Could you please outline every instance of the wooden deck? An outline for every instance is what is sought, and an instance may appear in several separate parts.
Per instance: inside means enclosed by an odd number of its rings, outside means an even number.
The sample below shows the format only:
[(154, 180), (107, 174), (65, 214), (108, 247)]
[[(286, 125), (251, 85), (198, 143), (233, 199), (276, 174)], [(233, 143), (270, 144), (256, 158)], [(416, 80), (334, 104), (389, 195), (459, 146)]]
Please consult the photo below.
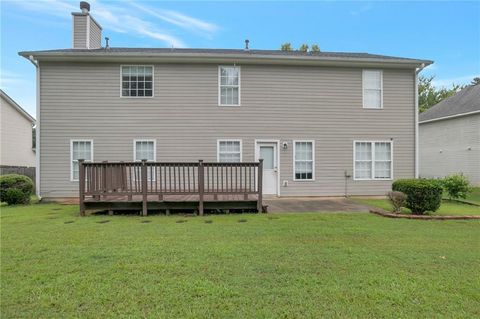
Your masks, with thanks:
[(79, 160), (79, 194), (81, 215), (85, 215), (85, 210), (107, 210), (111, 212), (118, 210), (139, 210), (146, 216), (149, 210), (194, 210), (203, 216), (204, 210), (225, 209), (244, 209), (262, 211), (262, 182), (263, 168), (262, 161), (251, 163), (206, 163), (202, 161), (191, 163), (132, 162), (110, 162), (92, 163)]

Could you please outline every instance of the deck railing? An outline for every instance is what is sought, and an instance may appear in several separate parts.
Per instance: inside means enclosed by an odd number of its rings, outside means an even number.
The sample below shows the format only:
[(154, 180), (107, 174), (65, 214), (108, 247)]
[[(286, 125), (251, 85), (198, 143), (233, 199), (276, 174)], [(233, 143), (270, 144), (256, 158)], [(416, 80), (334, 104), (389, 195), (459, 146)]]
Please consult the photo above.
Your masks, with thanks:
[(158, 200), (162, 201), (166, 195), (198, 195), (198, 214), (203, 215), (204, 195), (213, 195), (215, 200), (220, 195), (242, 195), (246, 200), (250, 194), (257, 195), (257, 210), (262, 211), (262, 191), (263, 163), (260, 158), (259, 162), (223, 163), (197, 161), (199, 162), (148, 162), (144, 160), (140, 162), (86, 162), (79, 159), (79, 187), (80, 209), (82, 216), (85, 212), (85, 198), (90, 197), (99, 201), (109, 196), (126, 196), (128, 201), (132, 201), (133, 196), (142, 195), (142, 214), (147, 215), (148, 197), (158, 196)]

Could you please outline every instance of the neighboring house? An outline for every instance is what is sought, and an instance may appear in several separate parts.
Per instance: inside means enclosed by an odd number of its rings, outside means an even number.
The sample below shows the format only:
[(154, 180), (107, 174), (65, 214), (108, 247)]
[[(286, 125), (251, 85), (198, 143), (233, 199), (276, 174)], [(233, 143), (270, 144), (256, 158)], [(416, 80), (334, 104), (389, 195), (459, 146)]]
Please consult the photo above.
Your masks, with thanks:
[(455, 95), (442, 101), (420, 115), (420, 173), (422, 177), (441, 177), (455, 173), (462, 173), (469, 178), (470, 182), (476, 185), (480, 185), (480, 85), (466, 87)]
[(82, 13), (73, 13), (73, 49), (25, 52), (18, 53), (37, 66), (39, 91), (38, 112), (39, 127), (38, 132), (40, 195), (46, 197), (68, 197), (78, 195), (78, 158), (90, 161), (137, 161), (143, 159), (154, 161), (253, 161), (264, 158), (264, 193), (282, 196), (327, 196), (344, 195), (346, 181), (349, 195), (381, 195), (389, 190), (394, 179), (416, 176), (416, 116), (417, 112), (416, 81), (418, 72), (432, 61), (358, 53), (337, 53), (331, 52), (309, 53), (268, 50), (125, 48), (101, 47), (101, 27), (91, 16), (87, 7), (83, 4)]
[(35, 119), (30, 115), (2, 90), (0, 90), (0, 139), (1, 143), (0, 156), (0, 165), (2, 168), (2, 172), (14, 172), (9, 168), (26, 167), (35, 167), (35, 153), (32, 136), (33, 128), (35, 125)]

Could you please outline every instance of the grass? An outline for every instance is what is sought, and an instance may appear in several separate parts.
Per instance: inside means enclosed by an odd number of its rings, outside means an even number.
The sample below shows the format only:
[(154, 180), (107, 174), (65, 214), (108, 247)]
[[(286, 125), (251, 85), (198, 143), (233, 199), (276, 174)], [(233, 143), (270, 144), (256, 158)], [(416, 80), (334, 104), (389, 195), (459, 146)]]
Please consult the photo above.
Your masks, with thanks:
[(472, 187), (472, 192), (467, 196), (466, 201), (472, 202), (477, 204), (480, 205), (480, 187), (474, 187), (473, 189)]
[(178, 318), (246, 318), (393, 317), (398, 318), (443, 317), (480, 317), (479, 264), (480, 221), (422, 221), (389, 219), (365, 213), (250, 215), (232, 215), (199, 217), (163, 216), (102, 216), (78, 217), (78, 206), (50, 204), (1, 208), (1, 318), (106, 318), (129, 317)]
[[(435, 212), (427, 212), (431, 215), (455, 216), (472, 215), (480, 215), (480, 206), (475, 206), (457, 202), (446, 200), (442, 200), (440, 208)], [(384, 198), (353, 198), (354, 201), (364, 204), (381, 208), (387, 211), (393, 211), (393, 207), (388, 199)], [(409, 214), (412, 212), (407, 208), (402, 208), (402, 213)]]

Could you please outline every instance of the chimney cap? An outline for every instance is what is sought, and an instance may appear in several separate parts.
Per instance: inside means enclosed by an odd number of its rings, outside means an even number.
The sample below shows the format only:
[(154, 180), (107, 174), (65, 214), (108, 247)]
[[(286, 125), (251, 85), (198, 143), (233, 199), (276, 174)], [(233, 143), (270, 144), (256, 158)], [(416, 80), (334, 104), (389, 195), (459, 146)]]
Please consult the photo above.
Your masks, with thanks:
[(81, 9), (83, 13), (88, 13), (90, 10), (90, 5), (89, 3), (85, 1), (81, 1), (80, 4), (80, 9)]
[(250, 42), (247, 38), (245, 41), (245, 50), (249, 50), (249, 42)]

